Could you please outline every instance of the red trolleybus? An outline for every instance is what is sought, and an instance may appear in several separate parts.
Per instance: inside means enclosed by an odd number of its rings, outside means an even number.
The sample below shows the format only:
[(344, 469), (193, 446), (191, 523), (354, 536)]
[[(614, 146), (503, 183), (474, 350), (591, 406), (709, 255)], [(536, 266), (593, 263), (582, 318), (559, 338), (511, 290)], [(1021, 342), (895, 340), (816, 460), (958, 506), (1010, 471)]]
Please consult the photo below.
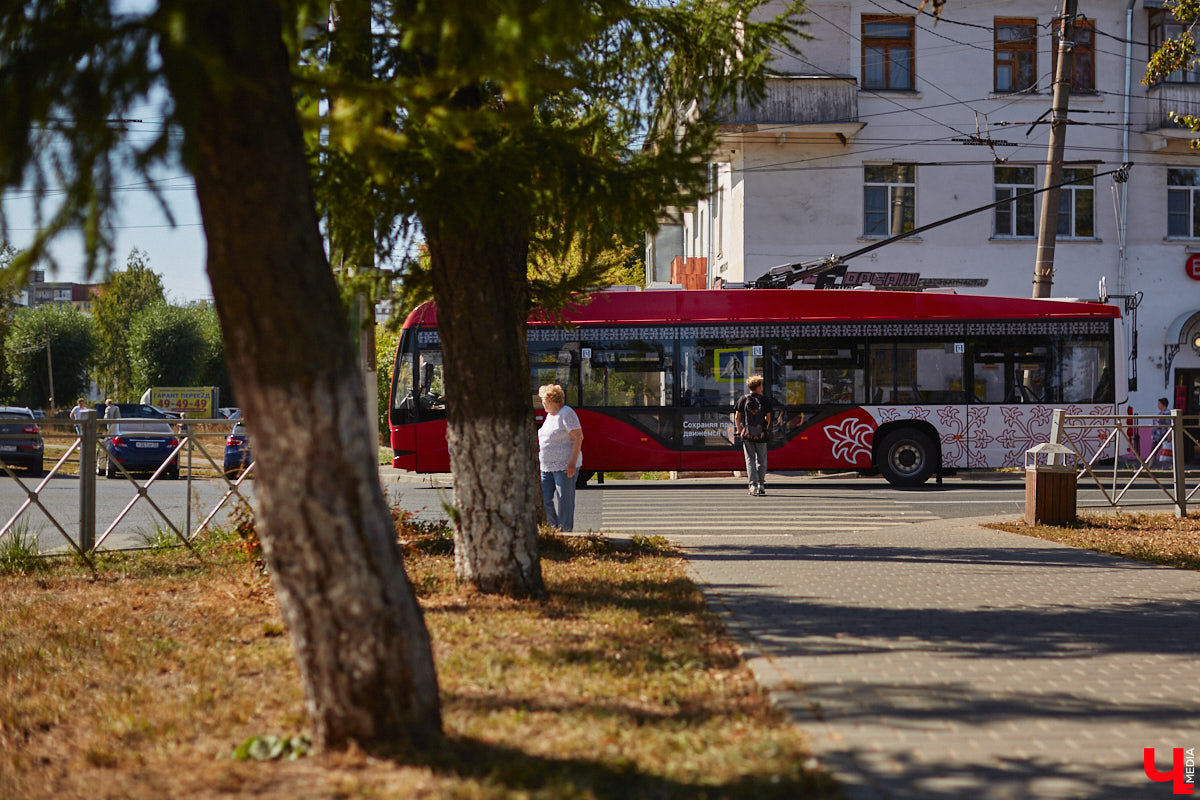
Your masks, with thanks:
[[(1019, 466), (1027, 449), (1046, 440), (1053, 408), (1066, 407), (1074, 413), (1115, 413), (1116, 387), (1124, 387), (1119, 310), (1105, 304), (912, 292), (738, 290), (606, 291), (565, 312), (566, 324), (530, 321), (527, 327), (531, 400), (540, 384), (560, 383), (586, 430), (585, 463), (587, 470), (733, 470), (745, 468), (730, 416), (750, 374), (760, 374), (776, 404), (768, 462), (773, 470), (876, 469), (895, 486), (919, 486), (938, 470)], [(448, 472), (443, 368), (435, 306), (425, 303), (407, 317), (395, 362), (389, 411), (394, 467), (420, 472)]]

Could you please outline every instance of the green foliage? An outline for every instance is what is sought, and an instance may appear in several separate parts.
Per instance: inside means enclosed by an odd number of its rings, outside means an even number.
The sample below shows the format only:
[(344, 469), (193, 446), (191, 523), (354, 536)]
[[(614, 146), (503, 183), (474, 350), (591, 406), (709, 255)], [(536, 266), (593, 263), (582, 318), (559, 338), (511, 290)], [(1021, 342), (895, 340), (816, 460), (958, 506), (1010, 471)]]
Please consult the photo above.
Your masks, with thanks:
[(247, 559), (262, 572), (266, 572), (261, 543), (258, 533), (254, 509), (246, 502), (239, 497), (230, 514), (230, 520), (232, 527), (232, 531), (236, 536), (237, 545)]
[(135, 249), (130, 252), (126, 268), (114, 273), (94, 301), (92, 311), (96, 323), (98, 344), (96, 371), (98, 385), (103, 393), (120, 401), (132, 401), (137, 399), (146, 387), (135, 384), (132, 379), (132, 368), (129, 347), (129, 333), (133, 319), (148, 306), (164, 302), (165, 298), (161, 276), (150, 269), (147, 255)]
[(399, 336), (397, 332), (380, 327), (376, 331), (376, 370), (378, 410), (378, 431), (381, 443), (386, 443), (389, 429), (387, 416), (389, 408), (392, 371), (394, 365)]
[(133, 385), (139, 388), (139, 392), (153, 386), (194, 386), (206, 359), (206, 344), (200, 316), (194, 308), (157, 303), (146, 308), (133, 317), (129, 333), (129, 348)]
[(190, 385), (203, 386), (213, 386), (218, 388), (222, 405), (236, 405), (236, 398), (233, 392), (227, 367), (220, 323), (215, 309), (210, 303), (200, 303), (189, 307), (199, 328), (204, 343), (195, 375)]
[[(1142, 80), (1143, 85), (1150, 85), (1165, 79), (1176, 70), (1194, 68), (1200, 61), (1197, 57), (1197, 49), (1191, 26), (1200, 20), (1200, 0), (1167, 0), (1166, 6), (1175, 18), (1187, 26), (1178, 37), (1165, 40), (1149, 59), (1146, 73)], [(1171, 111), (1169, 115), (1176, 124), (1189, 129), (1194, 133), (1200, 132), (1200, 117)], [(1193, 149), (1200, 149), (1200, 140), (1192, 140), (1191, 145)]]
[[(21, 404), (35, 406), (47, 405), (52, 394), (57, 405), (71, 405), (76, 397), (83, 396), (88, 386), (87, 371), (92, 362), (95, 349), (94, 323), (91, 318), (69, 304), (50, 304), (31, 309), (21, 309), (15, 315), (4, 344), (6, 367), (15, 397)], [(52, 370), (54, 380), (53, 393), (50, 386), (49, 374)], [(49, 341), (50, 362), (47, 358), (47, 341)]]
[[(0, 345), (6, 339), (17, 307), (16, 299), (21, 289), (21, 282), (18, 275), (10, 266), (17, 253), (16, 249), (6, 243), (0, 246)], [(11, 397), (11, 389), (6, 367), (4, 351), (0, 346), (0, 402), (7, 402)]]
[[(552, 248), (540, 247), (542, 238), (535, 238), (531, 252), (529, 273), (534, 302), (538, 306), (551, 309), (561, 308), (573, 295), (592, 288), (619, 285), (645, 285), (644, 272), (638, 246), (613, 235), (607, 246), (589, 255), (580, 240), (574, 241), (565, 253), (556, 255)], [(561, 238), (562, 234), (554, 234), (551, 239)]]
[(263, 736), (254, 736), (247, 739), (233, 751), (232, 757), (237, 760), (269, 761), (274, 760), (293, 760), (307, 756), (312, 746), (311, 741), (306, 735), (291, 737)]
[(41, 557), (38, 535), (23, 518), (15, 524), (0, 541), (0, 574), (25, 574), (44, 569), (46, 565)]
[(667, 538), (660, 535), (648, 535), (634, 534), (631, 538), (631, 548), (634, 552), (641, 553), (667, 554), (677, 552), (677, 548), (671, 544)]
[[(323, 61), (327, 41), (314, 40), (308, 63), (299, 72), (319, 195), (332, 218), (364, 218), (363, 204), (371, 206), (380, 254), (386, 258), (414, 218), (434, 242), (447, 224), (456, 226), (444, 235), (496, 242), (526, 241), (532, 245), (537, 300), (548, 307), (563, 302), (575, 290), (598, 283), (614, 241), (628, 241), (655, 227), (661, 208), (694, 200), (703, 190), (705, 160), (715, 141), (716, 122), (739, 97), (761, 97), (765, 64), (798, 33), (799, 2), (785, 3), (779, 17), (765, 17), (763, 0), (663, 4), (654, 0), (601, 0), (581, 6), (576, 0), (517, 0), (507, 3), (378, 4), (375, 25), (396, 35), (377, 37), (372, 80), (364, 81), (361, 69)], [(430, 262), (416, 257), (405, 264), (404, 282), (427, 286)], [(321, 118), (317, 101), (324, 91), (339, 97), (338, 113)], [(570, 269), (544, 270), (554, 263), (571, 263)]]
[[(161, 553), (182, 545), (179, 537), (169, 525), (163, 522), (157, 522), (148, 529), (136, 529), (135, 533), (144, 547), (156, 553)], [(182, 529), (184, 525), (177, 526)]]

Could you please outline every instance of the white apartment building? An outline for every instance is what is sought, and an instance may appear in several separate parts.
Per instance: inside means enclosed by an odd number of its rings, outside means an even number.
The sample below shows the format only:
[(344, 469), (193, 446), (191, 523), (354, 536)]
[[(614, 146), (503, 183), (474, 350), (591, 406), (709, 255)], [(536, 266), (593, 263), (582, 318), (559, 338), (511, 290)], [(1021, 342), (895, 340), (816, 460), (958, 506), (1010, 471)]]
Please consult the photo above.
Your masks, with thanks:
[[(736, 110), (722, 127), (721, 148), (712, 158), (708, 196), (694, 207), (672, 210), (664, 227), (647, 242), (651, 283), (670, 283), (672, 258), (681, 257), (706, 264), (708, 284), (751, 281), (775, 266), (849, 254), (896, 234), (1041, 186), (1045, 176), (1059, 8), (1053, 0), (950, 0), (939, 22), (917, 10), (919, 0), (812, 0), (805, 14), (811, 39), (798, 43), (799, 54), (779, 53), (764, 102)], [(1066, 178), (1096, 176), (1132, 162), (1128, 183), (1117, 185), (1109, 175), (1062, 188), (1052, 296), (1096, 299), (1102, 277), (1111, 296), (1138, 295), (1136, 389), (1129, 396), (1139, 413), (1154, 413), (1158, 396), (1191, 413), (1200, 413), (1200, 152), (1189, 148), (1190, 133), (1168, 120), (1169, 111), (1200, 113), (1200, 70), (1181, 72), (1152, 87), (1141, 83), (1151, 48), (1179, 27), (1158, 0), (1081, 0), (1075, 38), (1073, 80), (1064, 161)], [(1023, 296), (1031, 295), (1041, 194), (926, 231), (849, 261), (841, 284), (910, 289), (949, 287), (960, 293)], [(1133, 335), (1127, 313), (1127, 347)]]

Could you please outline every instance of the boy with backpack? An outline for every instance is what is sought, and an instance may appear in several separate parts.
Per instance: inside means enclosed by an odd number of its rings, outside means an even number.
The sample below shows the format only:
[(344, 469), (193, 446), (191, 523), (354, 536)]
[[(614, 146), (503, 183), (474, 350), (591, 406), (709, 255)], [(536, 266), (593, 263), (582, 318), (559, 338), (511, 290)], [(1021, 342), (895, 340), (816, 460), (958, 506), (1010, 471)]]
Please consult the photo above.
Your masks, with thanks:
[(773, 409), (771, 399), (763, 394), (763, 378), (757, 374), (748, 378), (746, 382), (748, 392), (739, 399), (735, 407), (735, 425), (743, 447), (749, 484), (749, 496), (765, 496), (765, 476), (767, 469), (767, 446)]

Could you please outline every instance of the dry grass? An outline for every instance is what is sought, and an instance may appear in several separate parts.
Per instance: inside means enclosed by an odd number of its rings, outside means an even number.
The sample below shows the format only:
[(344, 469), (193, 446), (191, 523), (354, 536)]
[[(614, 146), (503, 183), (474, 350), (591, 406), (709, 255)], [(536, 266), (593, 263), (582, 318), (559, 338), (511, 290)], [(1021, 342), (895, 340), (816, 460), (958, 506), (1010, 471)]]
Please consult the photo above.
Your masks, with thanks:
[(1118, 513), (1110, 515), (1084, 515), (1072, 526), (1029, 526), (1023, 523), (998, 523), (990, 526), (999, 529), (1029, 535), (1077, 547), (1089, 549), (1148, 562), (1200, 571), (1200, 519), (1194, 516), (1179, 519), (1170, 514), (1132, 514)]
[(619, 553), (599, 539), (544, 539), (543, 568), (550, 595), (539, 602), (464, 596), (455, 588), (446, 540), (435, 531), (419, 530), (406, 544), (409, 574), (422, 598), (438, 664), (447, 742), (437, 754), (392, 760), (356, 751), (268, 761), (236, 760), (234, 749), (252, 736), (299, 740), (306, 726), (296, 669), (268, 580), (255, 570), (235, 536), (206, 545), (204, 566), (184, 550), (111, 557), (100, 565), (97, 578), (64, 560), (20, 575), (0, 575), (0, 798), (35, 798), (384, 798), (789, 798), (837, 796), (828, 777), (805, 768), (808, 757), (799, 731), (769, 704), (683, 571), (678, 554), (650, 545)]

